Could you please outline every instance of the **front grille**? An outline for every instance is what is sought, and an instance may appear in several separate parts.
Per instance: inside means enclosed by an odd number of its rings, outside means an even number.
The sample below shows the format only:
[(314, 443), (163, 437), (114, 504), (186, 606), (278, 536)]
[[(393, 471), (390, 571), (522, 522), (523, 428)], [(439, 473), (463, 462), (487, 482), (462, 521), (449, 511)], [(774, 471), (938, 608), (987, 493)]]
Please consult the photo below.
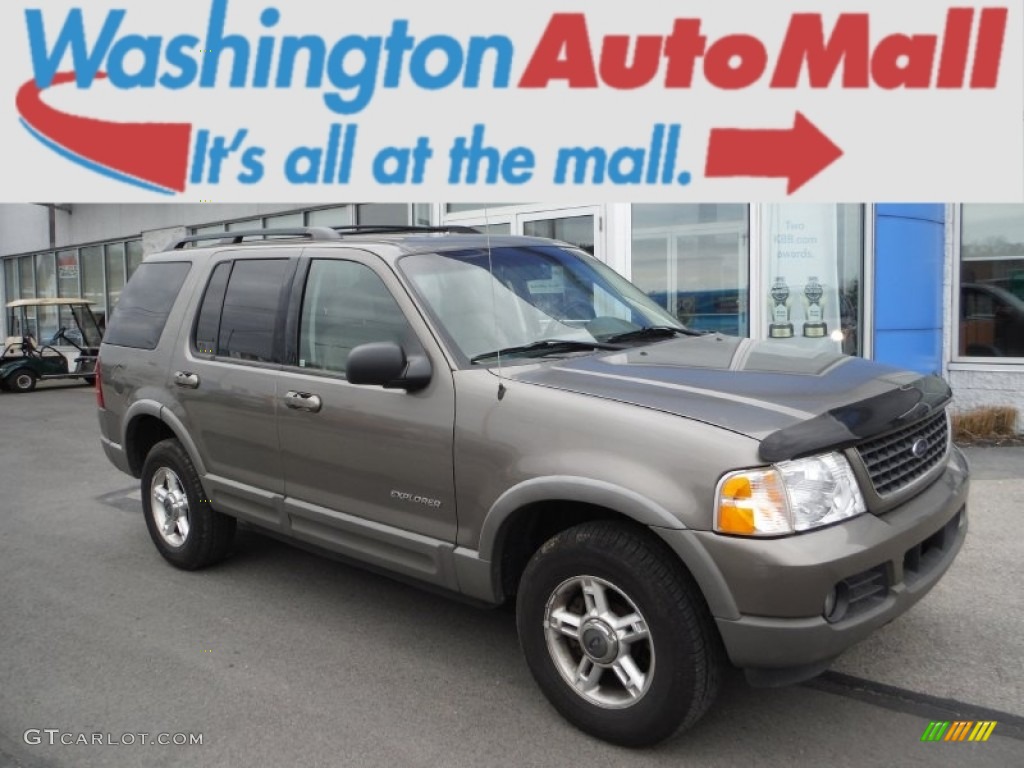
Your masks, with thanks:
[[(867, 470), (876, 493), (883, 498), (901, 491), (926, 475), (945, 458), (948, 448), (948, 425), (945, 410), (925, 420), (898, 431), (860, 445), (857, 450)], [(916, 457), (913, 449), (923, 439), (928, 446)]]

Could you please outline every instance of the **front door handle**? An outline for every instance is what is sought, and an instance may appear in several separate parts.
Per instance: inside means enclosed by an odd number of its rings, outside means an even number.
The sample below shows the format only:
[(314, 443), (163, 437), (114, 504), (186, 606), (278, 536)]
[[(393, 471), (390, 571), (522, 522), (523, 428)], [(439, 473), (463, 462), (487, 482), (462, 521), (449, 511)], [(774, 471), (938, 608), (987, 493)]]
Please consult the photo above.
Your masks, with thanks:
[(199, 376), (193, 373), (179, 371), (174, 374), (174, 383), (179, 387), (191, 389), (198, 389), (200, 382)]
[(290, 391), (284, 396), (285, 406), (291, 409), (316, 413), (320, 411), (322, 407), (322, 400), (317, 394), (303, 393), (295, 391)]

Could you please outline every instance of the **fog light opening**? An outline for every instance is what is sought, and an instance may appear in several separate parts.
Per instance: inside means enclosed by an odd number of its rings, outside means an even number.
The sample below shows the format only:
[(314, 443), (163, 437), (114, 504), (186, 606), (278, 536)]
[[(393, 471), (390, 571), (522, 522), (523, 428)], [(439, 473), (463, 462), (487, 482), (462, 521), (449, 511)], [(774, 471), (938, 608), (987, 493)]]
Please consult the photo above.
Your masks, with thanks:
[(846, 615), (849, 605), (849, 599), (848, 588), (846, 584), (841, 582), (831, 589), (826, 596), (824, 603), (823, 615), (826, 620), (831, 623), (835, 623), (842, 620)]

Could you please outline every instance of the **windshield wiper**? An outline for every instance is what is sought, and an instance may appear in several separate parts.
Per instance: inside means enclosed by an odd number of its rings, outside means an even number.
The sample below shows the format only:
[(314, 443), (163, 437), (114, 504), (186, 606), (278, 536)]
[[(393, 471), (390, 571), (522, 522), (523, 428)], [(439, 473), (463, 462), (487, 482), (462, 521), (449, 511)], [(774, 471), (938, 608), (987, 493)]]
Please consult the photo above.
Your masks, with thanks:
[(651, 326), (611, 336), (606, 341), (611, 343), (641, 340), (667, 338), (679, 335), (692, 336), (704, 336), (705, 332), (692, 330), (687, 328), (667, 326)]
[(541, 352), (545, 353), (558, 352), (600, 350), (622, 350), (623, 346), (607, 342), (559, 339), (546, 339), (524, 345), (508, 347), (498, 350), (477, 355), (470, 359), (470, 363), (474, 364), (487, 359), (501, 356)]

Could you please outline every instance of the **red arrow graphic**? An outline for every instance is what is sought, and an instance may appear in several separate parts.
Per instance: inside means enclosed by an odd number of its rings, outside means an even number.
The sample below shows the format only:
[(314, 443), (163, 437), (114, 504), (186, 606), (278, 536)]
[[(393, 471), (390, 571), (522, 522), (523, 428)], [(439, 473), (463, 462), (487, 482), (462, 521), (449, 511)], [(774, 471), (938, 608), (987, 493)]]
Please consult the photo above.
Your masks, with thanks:
[[(96, 165), (157, 186), (167, 190), (184, 192), (192, 125), (183, 123), (125, 123), (100, 120), (66, 113), (49, 106), (42, 100), (42, 92), (32, 79), (19, 88), (16, 98), (16, 107), (27, 125), (58, 147), (76, 157), (85, 159)], [(76, 78), (73, 72), (58, 73), (51, 84), (57, 86), (73, 82)], [(106, 78), (105, 74), (99, 73), (97, 79)]]
[(775, 130), (713, 129), (710, 137), (705, 174), (706, 178), (741, 177), (788, 178), (787, 194), (792, 194), (840, 158), (845, 153), (801, 113), (797, 111), (792, 129)]

